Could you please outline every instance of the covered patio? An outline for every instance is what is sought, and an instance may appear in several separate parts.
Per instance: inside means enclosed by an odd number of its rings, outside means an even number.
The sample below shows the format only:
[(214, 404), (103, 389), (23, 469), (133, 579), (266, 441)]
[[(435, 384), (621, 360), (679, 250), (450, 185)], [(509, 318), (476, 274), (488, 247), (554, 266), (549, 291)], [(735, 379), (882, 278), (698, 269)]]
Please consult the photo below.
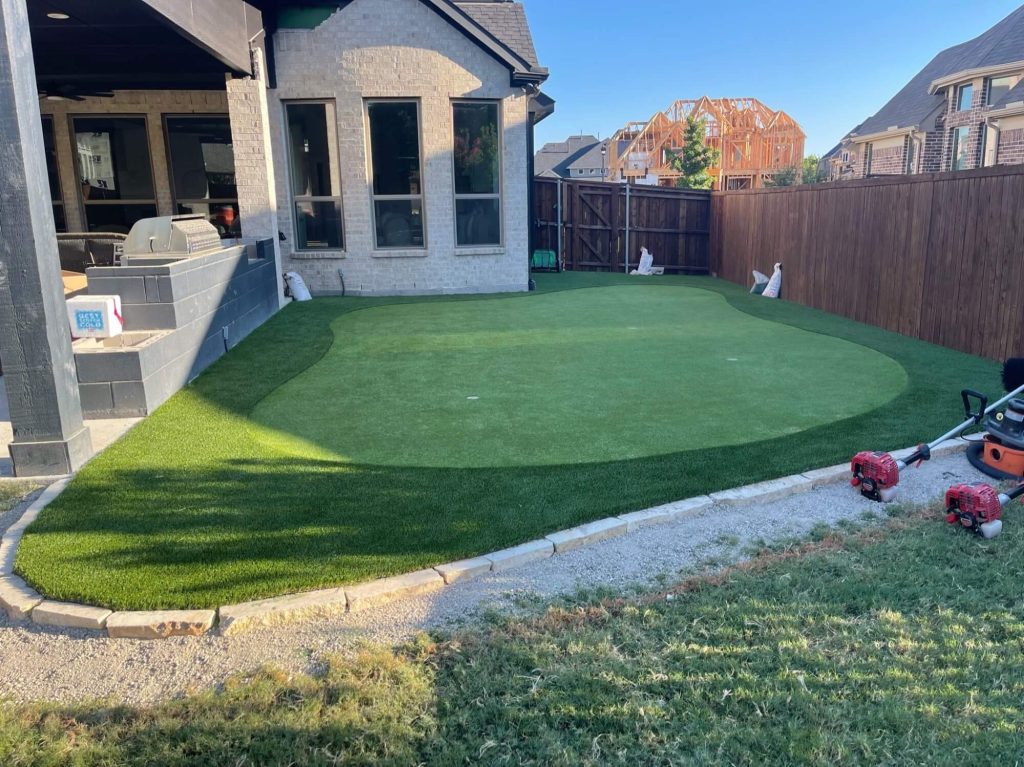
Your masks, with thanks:
[[(0, 437), (9, 442), (10, 472), (20, 476), (62, 475), (76, 470), (123, 425), (151, 410), (278, 309), (282, 300), (278, 230), (266, 92), (269, 74), (262, 15), (255, 6), (235, 0), (0, 0), (0, 137), (5, 147), (5, 180), (0, 205), (0, 353), (10, 434), (0, 425)], [(119, 262), (120, 241), (140, 219), (191, 214), (222, 243), (199, 258), (180, 258), (128, 268)], [(65, 303), (66, 294), (118, 295), (123, 306), (125, 335), (119, 343), (93, 348), (72, 338)]]

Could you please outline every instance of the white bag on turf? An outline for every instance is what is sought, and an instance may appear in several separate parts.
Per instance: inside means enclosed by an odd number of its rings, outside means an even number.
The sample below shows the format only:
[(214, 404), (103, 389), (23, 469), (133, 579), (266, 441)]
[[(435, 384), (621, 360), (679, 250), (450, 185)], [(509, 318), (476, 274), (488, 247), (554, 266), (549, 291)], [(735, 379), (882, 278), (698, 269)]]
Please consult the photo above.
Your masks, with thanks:
[(774, 272), (762, 294), (765, 298), (778, 298), (781, 292), (782, 272), (782, 266), (780, 262), (775, 264)]

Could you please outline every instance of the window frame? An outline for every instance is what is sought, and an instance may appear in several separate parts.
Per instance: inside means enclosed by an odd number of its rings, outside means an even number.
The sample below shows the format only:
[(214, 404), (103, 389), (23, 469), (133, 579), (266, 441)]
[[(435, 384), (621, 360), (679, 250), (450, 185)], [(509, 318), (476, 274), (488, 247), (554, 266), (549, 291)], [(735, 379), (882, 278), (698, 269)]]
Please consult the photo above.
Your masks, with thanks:
[[(60, 156), (57, 146), (56, 121), (52, 114), (41, 114), (42, 129), (44, 133), (44, 149), (45, 147), (45, 133), (48, 125), (55, 158), (55, 164), (57, 189), (50, 188), (51, 205), (55, 210), (59, 205), (64, 223), (62, 227), (56, 227), (56, 216), (54, 216), (55, 229), (58, 233), (67, 231), (67, 210), (63, 194), (63, 179), (60, 166)], [(75, 158), (77, 161), (77, 149)], [(49, 172), (47, 180), (49, 184)]]
[[(143, 113), (119, 113), (69, 112), (67, 116), (74, 168), (76, 192), (82, 225), (85, 232), (91, 232), (88, 216), (88, 206), (131, 206), (152, 205), (156, 216), (160, 216), (160, 206), (157, 194), (157, 176), (151, 139), (149, 114)], [(81, 164), (79, 159), (75, 123), (79, 119), (139, 119), (143, 121), (147, 147), (154, 198), (139, 198), (86, 201), (82, 194)]]
[(969, 140), (970, 134), (971, 126), (957, 126), (952, 129), (950, 164), (950, 171), (960, 171), (968, 169), (956, 167), (958, 151), (961, 145), (961, 141), (960, 137), (962, 134), (965, 140)]
[[(1013, 75), (1001, 75), (986, 78), (984, 83), (985, 91), (985, 106), (990, 107), (994, 105), (994, 102), (992, 98), (992, 83), (997, 80), (1005, 80), (1012, 83)], [(1016, 85), (1010, 84), (1007, 89), (1009, 90), (1013, 89)]]
[[(954, 111), (959, 112), (971, 111), (973, 104), (973, 82), (967, 82), (956, 87), (955, 94), (955, 107)], [(966, 107), (963, 107), (963, 95), (966, 89), (970, 89), (971, 95), (970, 101)]]
[[(199, 120), (215, 118), (222, 118), (228, 120), (228, 128), (230, 132), (230, 116), (226, 113), (196, 113), (163, 113), (161, 118), (165, 147), (169, 188), (174, 215), (188, 215), (178, 213), (179, 204), (191, 204), (220, 205), (233, 203), (239, 211), (240, 218), (240, 205), (238, 195), (234, 198), (184, 199), (179, 198), (175, 184), (171, 138), (168, 121), (175, 119), (194, 119)], [(237, 175), (236, 177), (236, 193), (237, 191)], [(234, 152), (232, 139), (232, 154)]]
[[(450, 112), (452, 119), (452, 145), (454, 149), (455, 127), (455, 107), (460, 104), (477, 104), (492, 105), (496, 107), (497, 147), (498, 164), (497, 175), (497, 192), (492, 194), (461, 194), (456, 191), (456, 178), (454, 152), (451, 165), (453, 202), (453, 220), (455, 248), (461, 250), (498, 249), (504, 248), (506, 237), (504, 195), (504, 136), (503, 103), (501, 99), (451, 99)], [(497, 243), (459, 245), (458, 238), (458, 201), (473, 199), (496, 199), (498, 203), (499, 238)], [(584, 169), (580, 168), (578, 172), (580, 176), (584, 175)]]
[[(292, 253), (303, 254), (346, 253), (348, 244), (346, 231), (341, 162), (341, 150), (338, 127), (336, 98), (309, 98), (307, 99), (287, 99), (281, 101), (284, 155), (290, 205), (289, 212), (293, 241)], [(337, 193), (333, 196), (311, 195), (296, 195), (294, 186), (293, 160), (288, 111), (290, 105), (328, 105), (334, 120), (334, 169), (337, 173), (338, 185)], [(338, 205), (340, 232), (340, 247), (324, 247), (320, 248), (300, 247), (299, 224), (296, 212), (298, 203), (316, 203), (318, 202), (334, 202)], [(325, 113), (325, 123), (330, 138), (330, 116)]]
[[(373, 250), (383, 252), (410, 251), (427, 251), (429, 244), (423, 133), (423, 111), (420, 97), (363, 97), (363, 112), (366, 141), (367, 178), (371, 213), (371, 235), (373, 239)], [(412, 103), (416, 106), (418, 158), (420, 189), (420, 195), (377, 195), (374, 190), (375, 172), (373, 157), (373, 139), (370, 120), (370, 106), (379, 103)], [(383, 246), (379, 245), (376, 217), (377, 212), (376, 205), (378, 201), (418, 201), (420, 205), (423, 233), (423, 245)]]

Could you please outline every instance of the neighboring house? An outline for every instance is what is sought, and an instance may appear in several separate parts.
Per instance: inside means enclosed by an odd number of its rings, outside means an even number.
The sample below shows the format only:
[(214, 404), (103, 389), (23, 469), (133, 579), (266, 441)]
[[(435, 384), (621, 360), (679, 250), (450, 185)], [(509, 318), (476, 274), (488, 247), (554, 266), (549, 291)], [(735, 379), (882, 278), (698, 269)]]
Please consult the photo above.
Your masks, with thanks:
[(592, 178), (598, 181), (601, 177), (601, 159), (600, 148), (607, 145), (607, 141), (603, 142), (593, 135), (582, 134), (568, 137), (564, 142), (548, 142), (535, 154), (535, 174), (540, 177), (550, 178), (575, 179)]
[(586, 149), (583, 153), (570, 162), (568, 166), (568, 179), (601, 181), (606, 180), (609, 174), (608, 165), (608, 139), (595, 144)]
[[(82, 417), (144, 416), (283, 305), (282, 272), (296, 270), (315, 293), (377, 294), (473, 293), (528, 290), (534, 125), (553, 111), (554, 102), (538, 90), (548, 75), (539, 63), (521, 2), (496, 0), (3, 0), (0, 24), (0, 135), (5, 148), (0, 263), (13, 278), (0, 294), (0, 348), (15, 440), (9, 448), (18, 475), (67, 474), (89, 457), (92, 443)], [(150, 253), (128, 254), (131, 264), (116, 265), (108, 242), (106, 266), (93, 266), (95, 253), (59, 244), (53, 233), (126, 233), (141, 219), (187, 213), (202, 216), (216, 228), (164, 258), (159, 251), (179, 239), (149, 236)], [(71, 339), (64, 295), (82, 289), (83, 270), (88, 294), (120, 295), (124, 327), (123, 347)], [(180, 222), (178, 231), (207, 229), (203, 223)]]
[(831, 180), (970, 169), (986, 166), (1024, 163), (1024, 5), (980, 36), (941, 52), (877, 113), (853, 130), (825, 157)]

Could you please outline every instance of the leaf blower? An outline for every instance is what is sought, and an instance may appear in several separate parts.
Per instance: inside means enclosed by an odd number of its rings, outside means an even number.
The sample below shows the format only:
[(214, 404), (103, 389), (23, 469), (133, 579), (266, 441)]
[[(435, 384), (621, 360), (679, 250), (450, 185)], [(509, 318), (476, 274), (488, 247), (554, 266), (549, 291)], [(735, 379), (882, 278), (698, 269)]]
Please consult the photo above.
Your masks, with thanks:
[[(961, 393), (965, 417), (963, 422), (928, 444), (919, 445), (911, 455), (899, 460), (893, 458), (889, 453), (866, 451), (858, 453), (851, 461), (851, 484), (859, 489), (862, 495), (874, 501), (889, 502), (895, 498), (901, 471), (912, 464), (918, 465), (931, 458), (931, 451), (945, 441), (959, 436), (970, 427), (981, 423), (987, 416), (1024, 393), (1024, 358), (1008, 359), (1003, 368), (1003, 385), (1010, 393), (989, 406), (987, 396), (966, 388)], [(978, 404), (975, 410), (972, 404), (975, 400)]]
[(1004, 507), (1014, 500), (1024, 495), (1024, 483), (1008, 493), (1000, 493), (993, 487), (985, 483), (977, 484), (957, 484), (948, 490), (945, 497), (947, 511), (946, 521), (951, 524), (956, 523), (987, 539), (995, 538), (1002, 530), (1001, 512)]
[[(1024, 398), (1013, 397), (1008, 402), (1005, 411), (994, 412), (985, 421), (986, 434), (982, 440), (973, 443), (968, 447), (967, 456), (972, 465), (984, 473), (998, 479), (1024, 479)], [(1009, 391), (1024, 375), (1024, 359), (1009, 360), (1004, 368), (1004, 385)]]

